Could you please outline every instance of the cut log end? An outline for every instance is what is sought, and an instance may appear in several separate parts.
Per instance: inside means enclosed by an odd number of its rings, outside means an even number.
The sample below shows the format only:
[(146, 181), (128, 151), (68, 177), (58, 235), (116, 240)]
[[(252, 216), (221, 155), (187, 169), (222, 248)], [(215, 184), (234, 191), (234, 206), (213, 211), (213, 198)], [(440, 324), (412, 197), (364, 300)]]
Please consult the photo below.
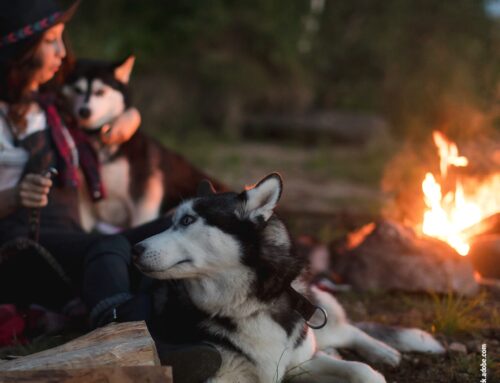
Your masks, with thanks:
[(90, 333), (57, 347), (0, 364), (0, 372), (19, 370), (34, 370), (91, 368), (104, 367), (161, 366), (154, 342), (144, 322), (128, 322), (118, 324), (114, 323), (95, 330)]

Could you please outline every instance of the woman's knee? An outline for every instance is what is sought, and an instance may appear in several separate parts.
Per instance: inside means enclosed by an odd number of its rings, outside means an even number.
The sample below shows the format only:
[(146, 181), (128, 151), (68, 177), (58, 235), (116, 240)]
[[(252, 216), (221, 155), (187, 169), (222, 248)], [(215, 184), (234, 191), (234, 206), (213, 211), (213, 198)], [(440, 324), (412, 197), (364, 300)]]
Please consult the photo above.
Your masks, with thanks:
[(113, 256), (118, 257), (124, 262), (129, 265), (131, 262), (131, 246), (125, 237), (118, 235), (114, 235), (110, 236), (104, 236), (97, 239), (89, 248), (89, 250), (85, 257), (84, 261), (86, 265), (98, 258), (104, 256)]

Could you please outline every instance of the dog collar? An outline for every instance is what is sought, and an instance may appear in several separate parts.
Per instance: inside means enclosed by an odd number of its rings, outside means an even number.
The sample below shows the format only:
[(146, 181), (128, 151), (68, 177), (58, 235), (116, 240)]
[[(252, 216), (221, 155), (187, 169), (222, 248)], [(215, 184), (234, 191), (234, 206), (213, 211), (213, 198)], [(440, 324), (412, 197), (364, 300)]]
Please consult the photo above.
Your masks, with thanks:
[(84, 133), (90, 136), (93, 136), (101, 134), (102, 131), (105, 124), (100, 127), (99, 128), (90, 130), (91, 129), (83, 129)]
[[(327, 312), (320, 306), (316, 305), (312, 303), (305, 297), (290, 286), (288, 289), (288, 291), (292, 299), (292, 308), (300, 314), (304, 319), (309, 327), (313, 329), (321, 329), (327, 324), (328, 318)], [(323, 320), (320, 324), (316, 325), (309, 322), (313, 316), (318, 310), (323, 316)]]

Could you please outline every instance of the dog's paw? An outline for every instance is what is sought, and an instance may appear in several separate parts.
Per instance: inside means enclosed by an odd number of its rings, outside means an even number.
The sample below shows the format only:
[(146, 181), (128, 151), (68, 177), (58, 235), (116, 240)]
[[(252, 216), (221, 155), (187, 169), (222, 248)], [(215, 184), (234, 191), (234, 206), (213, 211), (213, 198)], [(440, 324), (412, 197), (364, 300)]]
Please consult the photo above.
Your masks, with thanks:
[(342, 357), (336, 349), (332, 347), (328, 347), (320, 351), (324, 352), (327, 355), (335, 359), (337, 359), (341, 360), (342, 358)]
[(375, 363), (380, 362), (387, 364), (393, 367), (398, 366), (401, 360), (401, 356), (400, 352), (392, 347), (385, 344), (381, 343), (378, 347), (373, 350), (370, 357), (370, 361)]
[(352, 383), (386, 383), (384, 376), (377, 371), (373, 369), (369, 366), (365, 364), (361, 363), (353, 362), (356, 363), (354, 374), (350, 377), (349, 382)]

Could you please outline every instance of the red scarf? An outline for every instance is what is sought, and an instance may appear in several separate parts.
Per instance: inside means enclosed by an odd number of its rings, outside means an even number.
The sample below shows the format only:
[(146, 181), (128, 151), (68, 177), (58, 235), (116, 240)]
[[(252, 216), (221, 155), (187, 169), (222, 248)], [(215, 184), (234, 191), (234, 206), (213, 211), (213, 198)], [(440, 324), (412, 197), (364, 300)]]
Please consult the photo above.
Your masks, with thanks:
[[(85, 177), (89, 193), (92, 199), (96, 201), (105, 197), (105, 190), (100, 178), (100, 167), (97, 156), (88, 139), (84, 132), (77, 128), (65, 127), (57, 110), (53, 102), (53, 98), (49, 96), (42, 96), (39, 101), (46, 114), (47, 121), (52, 139), (55, 144), (58, 156), (57, 166), (59, 173), (58, 179), (62, 185), (75, 187), (79, 186), (78, 165), (79, 165)], [(71, 146), (66, 137), (65, 130), (70, 133), (78, 153), (79, 164), (74, 163), (73, 152)]]

